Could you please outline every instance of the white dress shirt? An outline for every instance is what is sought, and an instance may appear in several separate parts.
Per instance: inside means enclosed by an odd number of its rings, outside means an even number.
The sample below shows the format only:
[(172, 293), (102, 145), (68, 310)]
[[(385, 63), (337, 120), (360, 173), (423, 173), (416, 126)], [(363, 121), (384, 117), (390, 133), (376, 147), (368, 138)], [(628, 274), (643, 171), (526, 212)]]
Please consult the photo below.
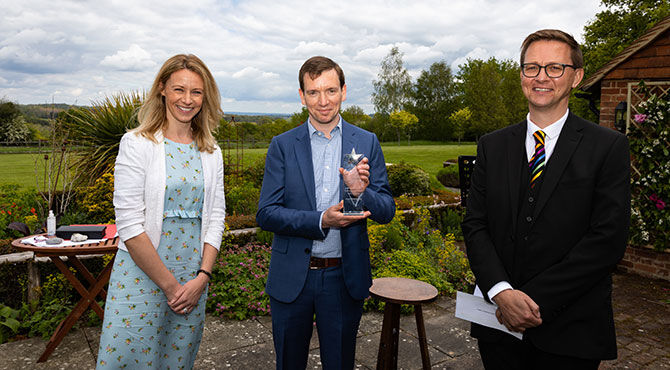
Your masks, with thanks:
[[(533, 156), (535, 149), (535, 140), (533, 136), (534, 132), (541, 129), (546, 134), (544, 148), (545, 146), (545, 167), (548, 162), (554, 150), (561, 131), (567, 119), (569, 112), (569, 108), (564, 115), (555, 122), (542, 129), (530, 120), (530, 112), (527, 116), (527, 130), (525, 144), (528, 163)], [(512, 289), (514, 288), (506, 281), (501, 281), (494, 285), (487, 293), (490, 300), (503, 290)], [(481, 290), (476, 285), (474, 295), (483, 296)]]

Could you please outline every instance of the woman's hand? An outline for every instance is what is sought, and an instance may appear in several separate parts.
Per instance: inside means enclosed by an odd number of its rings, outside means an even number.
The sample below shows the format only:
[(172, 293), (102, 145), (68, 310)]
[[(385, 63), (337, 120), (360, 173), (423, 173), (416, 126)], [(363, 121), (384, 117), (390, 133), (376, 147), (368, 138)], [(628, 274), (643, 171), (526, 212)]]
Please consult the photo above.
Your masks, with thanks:
[(198, 274), (195, 278), (180, 286), (180, 287), (173, 297), (167, 296), (169, 307), (177, 314), (189, 314), (197, 304), (204, 290), (208, 283), (208, 277), (204, 274)]

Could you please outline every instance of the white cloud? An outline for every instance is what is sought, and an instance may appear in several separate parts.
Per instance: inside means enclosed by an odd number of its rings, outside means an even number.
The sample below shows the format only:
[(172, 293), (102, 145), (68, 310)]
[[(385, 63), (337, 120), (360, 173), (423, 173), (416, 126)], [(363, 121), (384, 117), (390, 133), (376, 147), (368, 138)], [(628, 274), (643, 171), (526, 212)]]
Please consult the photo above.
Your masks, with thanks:
[(278, 73), (264, 72), (254, 67), (245, 67), (245, 68), (232, 74), (232, 77), (236, 79), (266, 79), (264, 80), (273, 79), (279, 77)]
[(455, 59), (451, 66), (452, 70), (456, 71), (460, 65), (467, 63), (467, 59), (477, 59), (488, 60), (492, 55), (486, 50), (478, 47), (468, 52), (465, 56)]
[(53, 99), (57, 102), (86, 104), (110, 94), (148, 89), (163, 61), (176, 53), (194, 53), (204, 60), (216, 78), (221, 91), (224, 111), (291, 112), (299, 110), (297, 73), (304, 60), (313, 55), (327, 55), (344, 67), (349, 94), (345, 105), (358, 105), (371, 112), (370, 93), (382, 59), (394, 45), (403, 52), (406, 66), (413, 77), (434, 62), (443, 60), (455, 69), (469, 57), (484, 58), (518, 59), (519, 46), (524, 37), (537, 29), (551, 27), (563, 29), (580, 39), (585, 24), (598, 12), (599, 0), (566, 0), (560, 3), (546, 1), (522, 2), (515, 0), (426, 0), (410, 2), (398, 0), (339, 1), (335, 2), (296, 0), (207, 0), (189, 3), (187, 8), (178, 0), (150, 0), (139, 2), (56, 0), (25, 0), (4, 9), (0, 28), (0, 95), (21, 103), (43, 103)]
[(126, 50), (121, 50), (112, 55), (106, 56), (100, 63), (101, 66), (108, 67), (119, 70), (126, 71), (136, 71), (146, 69), (154, 66), (157, 64), (151, 60), (151, 55), (137, 44), (133, 44)]

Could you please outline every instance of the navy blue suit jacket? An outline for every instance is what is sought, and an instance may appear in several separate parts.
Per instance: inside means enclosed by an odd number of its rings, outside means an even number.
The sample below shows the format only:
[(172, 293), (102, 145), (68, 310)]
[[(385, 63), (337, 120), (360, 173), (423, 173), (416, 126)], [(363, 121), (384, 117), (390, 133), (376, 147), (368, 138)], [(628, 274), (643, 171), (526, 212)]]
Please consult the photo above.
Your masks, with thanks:
[[(261, 228), (274, 233), (269, 274), (265, 292), (278, 301), (289, 303), (297, 298), (306, 281), (313, 240), (324, 238), (319, 225), (321, 211), (316, 210), (315, 184), (309, 131), (306, 123), (273, 138), (267, 153), (263, 182), (256, 219)], [(350, 153), (352, 148), (368, 157), (370, 168), (369, 185), (362, 195), (365, 208), (371, 212), (371, 219), (380, 223), (388, 223), (394, 216), (395, 204), (389, 187), (383, 154), (377, 136), (342, 120), (342, 164), (345, 153)], [(361, 220), (341, 229), (343, 275), (349, 294), (355, 299), (365, 299), (369, 294), (368, 290), (372, 283), (370, 267), (369, 246), (367, 231), (367, 220)], [(340, 175), (340, 200), (345, 187)]]

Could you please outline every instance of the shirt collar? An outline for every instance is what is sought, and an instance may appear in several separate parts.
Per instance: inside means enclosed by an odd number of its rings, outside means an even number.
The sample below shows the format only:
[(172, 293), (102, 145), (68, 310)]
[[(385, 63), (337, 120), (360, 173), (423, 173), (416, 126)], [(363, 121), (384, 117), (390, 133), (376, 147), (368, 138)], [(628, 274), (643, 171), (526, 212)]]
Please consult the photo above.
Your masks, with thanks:
[(557, 138), (561, 131), (567, 119), (569, 112), (569, 108), (564, 115), (556, 121), (552, 123), (543, 129), (539, 128), (535, 123), (531, 121), (530, 117), (530, 113), (528, 113), (527, 118), (527, 135), (531, 137), (535, 131), (540, 130), (544, 131), (548, 139), (553, 139)]
[[(311, 124), (311, 120), (309, 117), (307, 123), (310, 137), (314, 135), (314, 134), (318, 132), (315, 127)], [(343, 117), (339, 116), (338, 124), (331, 130), (331, 138), (336, 131), (338, 131), (336, 129), (342, 130), (342, 118)]]

